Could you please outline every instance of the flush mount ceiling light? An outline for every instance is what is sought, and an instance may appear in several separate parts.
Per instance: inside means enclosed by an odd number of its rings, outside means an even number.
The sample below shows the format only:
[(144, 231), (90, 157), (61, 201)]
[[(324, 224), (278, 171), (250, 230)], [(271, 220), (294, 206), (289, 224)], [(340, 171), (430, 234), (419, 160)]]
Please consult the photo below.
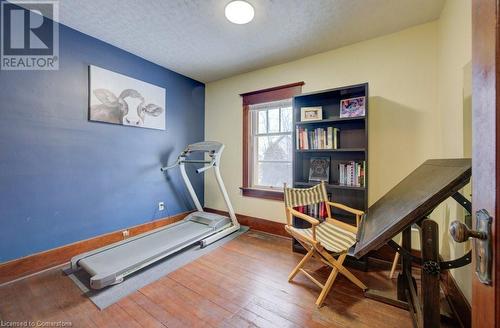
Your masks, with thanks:
[(225, 15), (227, 19), (231, 22), (235, 24), (246, 24), (253, 20), (254, 16), (254, 9), (248, 2), (240, 0), (236, 0), (231, 2), (226, 5), (225, 10)]

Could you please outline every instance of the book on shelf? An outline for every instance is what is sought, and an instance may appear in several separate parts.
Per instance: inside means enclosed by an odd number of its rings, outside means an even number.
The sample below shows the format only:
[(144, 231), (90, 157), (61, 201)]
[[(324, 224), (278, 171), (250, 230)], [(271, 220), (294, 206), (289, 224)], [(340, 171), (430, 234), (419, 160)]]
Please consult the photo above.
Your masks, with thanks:
[(305, 150), (338, 149), (339, 137), (340, 129), (332, 127), (322, 128), (318, 128), (310, 130), (306, 128), (298, 127), (296, 129), (296, 144), (298, 150)]
[(320, 220), (320, 221), (324, 220), (327, 216), (326, 204), (323, 202), (319, 203), (318, 203), (305, 206), (299, 206), (294, 209), (298, 211), (312, 217)]
[(366, 161), (348, 161), (350, 162), (339, 163), (339, 185), (351, 186), (358, 187), (364, 187), (366, 184), (365, 178), (366, 166)]

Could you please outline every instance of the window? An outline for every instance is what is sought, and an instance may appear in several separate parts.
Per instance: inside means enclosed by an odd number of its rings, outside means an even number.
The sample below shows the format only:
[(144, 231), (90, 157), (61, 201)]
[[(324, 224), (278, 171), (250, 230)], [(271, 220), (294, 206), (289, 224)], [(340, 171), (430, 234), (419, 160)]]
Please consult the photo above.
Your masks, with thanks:
[(291, 186), (292, 178), (292, 103), (290, 98), (289, 100), (250, 105), (249, 111), (251, 116), (250, 123), (250, 130), (251, 136), (249, 141), (250, 159), (250, 187), (266, 189), (283, 189), (283, 182)]
[(279, 200), (283, 199), (283, 183), (292, 184), (292, 162), (293, 144), (292, 140), (293, 122), (292, 97), (301, 93), (303, 82), (291, 84), (242, 94), (243, 100), (243, 186), (241, 187), (243, 195), (247, 196)]

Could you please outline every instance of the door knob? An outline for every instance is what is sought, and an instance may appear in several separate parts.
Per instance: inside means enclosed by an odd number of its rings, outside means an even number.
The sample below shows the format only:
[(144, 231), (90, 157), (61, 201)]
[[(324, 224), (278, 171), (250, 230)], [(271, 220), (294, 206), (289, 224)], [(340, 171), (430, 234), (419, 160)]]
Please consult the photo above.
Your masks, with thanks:
[(449, 231), (451, 235), (455, 241), (461, 243), (466, 241), (470, 238), (474, 238), (482, 240), (486, 240), (488, 235), (484, 232), (472, 230), (466, 225), (458, 220), (452, 222), (450, 226)]
[(487, 285), (491, 285), (492, 281), (492, 261), (493, 255), (492, 251), (491, 230), (492, 219), (487, 210), (483, 209), (476, 211), (476, 224), (477, 230), (472, 230), (468, 228), (468, 226), (458, 221), (452, 222), (449, 229), (450, 234), (456, 242), (465, 242), (470, 238), (474, 238), (475, 270), (480, 282)]

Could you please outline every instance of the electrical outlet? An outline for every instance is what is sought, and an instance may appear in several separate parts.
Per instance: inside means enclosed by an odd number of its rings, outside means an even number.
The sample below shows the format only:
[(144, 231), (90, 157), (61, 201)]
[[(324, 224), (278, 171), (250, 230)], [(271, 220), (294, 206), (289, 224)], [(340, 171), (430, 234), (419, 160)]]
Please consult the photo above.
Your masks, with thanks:
[(125, 230), (121, 232), (123, 233), (122, 234), (124, 239), (129, 237), (130, 233), (129, 230)]
[(158, 209), (159, 211), (163, 211), (165, 210), (165, 206), (164, 202), (159, 202), (158, 205)]

